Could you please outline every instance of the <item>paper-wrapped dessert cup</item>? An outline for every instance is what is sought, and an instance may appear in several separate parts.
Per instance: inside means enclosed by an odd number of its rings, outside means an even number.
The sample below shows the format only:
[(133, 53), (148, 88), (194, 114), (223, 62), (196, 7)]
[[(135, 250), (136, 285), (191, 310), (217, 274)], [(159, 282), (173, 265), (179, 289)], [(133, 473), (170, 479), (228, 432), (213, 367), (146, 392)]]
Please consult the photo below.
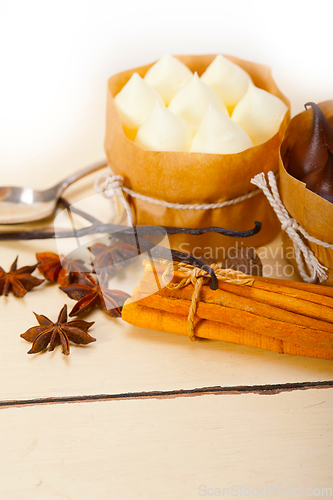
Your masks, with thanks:
[[(114, 173), (123, 177), (125, 186), (141, 194), (171, 203), (192, 204), (205, 204), (218, 203), (238, 197), (257, 189), (249, 181), (259, 172), (278, 171), (280, 145), (290, 117), (289, 109), (278, 131), (269, 141), (236, 154), (212, 154), (144, 151), (125, 136), (121, 122), (114, 103), (114, 97), (128, 81), (135, 71), (143, 77), (151, 65), (147, 65), (117, 74), (110, 78), (108, 82), (105, 150), (110, 167)], [(280, 228), (277, 219), (262, 192), (238, 204), (217, 209), (203, 210), (179, 210), (167, 208), (127, 196), (128, 201), (132, 209), (135, 224), (146, 225), (160, 225), (193, 228), (215, 226), (236, 230), (247, 230), (253, 228), (255, 220), (263, 223), (261, 232), (252, 237), (236, 241), (247, 246), (259, 246), (270, 242), (276, 235)], [(169, 237), (171, 247), (186, 252), (194, 252), (199, 256), (212, 250), (214, 260), (223, 259), (227, 248), (235, 245), (235, 239), (210, 233), (200, 236), (177, 235)], [(269, 67), (226, 56), (248, 72), (255, 85), (266, 90), (282, 99), (289, 108), (289, 101), (278, 89), (272, 77)], [(200, 55), (196, 56), (177, 56), (177, 58), (200, 76), (214, 59), (216, 55)]]
[[(312, 111), (310, 109), (299, 114), (292, 119), (287, 129), (286, 134), (281, 146), (280, 165), (279, 164), (280, 176), (280, 180), (281, 198), (285, 207), (291, 216), (306, 230), (308, 234), (326, 243), (333, 244), (333, 204), (311, 191), (306, 189), (306, 185), (289, 174), (286, 169), (288, 168), (288, 154), (291, 148), (297, 140), (306, 134), (309, 129), (312, 119)], [(307, 244), (318, 258), (319, 262), (328, 268), (328, 278), (321, 284), (333, 286), (333, 250), (325, 248), (317, 244), (307, 241)], [(293, 244), (288, 235), (283, 231), (283, 244), (286, 258), (293, 264), (297, 273), (299, 274), (298, 267), (294, 257)], [(333, 114), (333, 100), (318, 103), (327, 118)]]

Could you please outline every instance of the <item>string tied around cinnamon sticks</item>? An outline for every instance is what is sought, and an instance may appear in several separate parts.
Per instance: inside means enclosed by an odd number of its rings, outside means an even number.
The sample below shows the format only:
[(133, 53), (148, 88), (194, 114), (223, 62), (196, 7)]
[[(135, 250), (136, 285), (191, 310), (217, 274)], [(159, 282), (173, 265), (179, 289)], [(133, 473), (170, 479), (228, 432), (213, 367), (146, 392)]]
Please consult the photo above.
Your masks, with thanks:
[[(174, 290), (182, 288), (192, 284), (194, 287), (188, 317), (188, 335), (191, 341), (196, 341), (194, 320), (199, 300), (200, 300), (200, 292), (203, 285), (207, 284), (211, 277), (205, 269), (196, 267), (192, 265), (181, 262), (170, 262), (167, 267), (162, 276), (162, 283), (168, 288)], [(212, 264), (211, 266), (218, 280), (229, 283), (245, 286), (252, 286), (254, 282), (254, 278), (236, 270), (230, 269), (222, 269), (219, 264)], [(179, 282), (170, 282), (168, 276), (171, 271), (180, 271), (186, 276)]]

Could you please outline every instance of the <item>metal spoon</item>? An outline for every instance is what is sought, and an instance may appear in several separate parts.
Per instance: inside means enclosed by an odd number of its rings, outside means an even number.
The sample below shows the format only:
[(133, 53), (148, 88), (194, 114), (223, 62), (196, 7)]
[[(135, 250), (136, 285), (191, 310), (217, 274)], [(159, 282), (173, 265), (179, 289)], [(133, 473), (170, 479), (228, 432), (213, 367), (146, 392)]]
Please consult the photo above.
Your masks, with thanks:
[(105, 160), (77, 172), (69, 176), (54, 186), (44, 191), (38, 191), (30, 188), (12, 187), (0, 187), (0, 224), (10, 224), (30, 222), (42, 219), (51, 215), (54, 213), (59, 198), (67, 187), (79, 179), (95, 171), (107, 166), (106, 160)]

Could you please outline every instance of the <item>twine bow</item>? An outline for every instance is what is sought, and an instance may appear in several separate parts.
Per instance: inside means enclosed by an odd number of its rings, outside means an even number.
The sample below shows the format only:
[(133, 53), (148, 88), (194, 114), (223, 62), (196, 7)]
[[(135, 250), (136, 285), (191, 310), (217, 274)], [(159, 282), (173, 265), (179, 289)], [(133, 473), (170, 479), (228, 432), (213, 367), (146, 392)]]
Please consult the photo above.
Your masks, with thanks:
[[(296, 220), (291, 217), (281, 201), (278, 190), (275, 177), (271, 170), (268, 174), (269, 187), (264, 173), (257, 174), (250, 182), (257, 186), (262, 190), (270, 204), (274, 210), (281, 224), (281, 228), (288, 234), (293, 243), (297, 265), (301, 276), (304, 281), (310, 283), (315, 283), (317, 279), (321, 282), (327, 280), (327, 267), (321, 264), (317, 258), (301, 237), (300, 234), (307, 240), (323, 247), (333, 249), (333, 245), (322, 241), (308, 234), (305, 230)], [(307, 272), (304, 264), (305, 262), (310, 272), (310, 277)]]
[[(196, 340), (194, 320), (197, 308), (200, 298), (200, 293), (202, 286), (208, 282), (211, 277), (208, 272), (203, 269), (198, 268), (188, 264), (171, 262), (167, 267), (162, 276), (162, 281), (167, 288), (175, 290), (185, 287), (192, 283), (194, 286), (188, 317), (188, 335), (191, 341)], [(217, 264), (212, 264), (211, 266), (215, 272), (217, 279), (224, 282), (234, 284), (251, 286), (254, 282), (253, 277), (246, 275), (242, 272), (230, 269), (223, 269)], [(170, 282), (168, 276), (172, 270), (175, 271), (181, 271), (184, 277), (180, 282)]]
[(131, 227), (133, 224), (133, 217), (131, 209), (127, 201), (124, 196), (123, 191), (123, 177), (119, 175), (115, 175), (109, 176), (105, 174), (101, 174), (96, 180), (94, 186), (96, 192), (102, 193), (104, 197), (111, 200), (116, 194), (124, 206), (127, 215), (128, 223)]
[(105, 197), (108, 198), (112, 198), (115, 194), (119, 194), (118, 190), (122, 188), (123, 182), (123, 177), (119, 175), (114, 175), (110, 177), (104, 176), (106, 177), (104, 181), (101, 185), (100, 188), (101, 192), (103, 192)]

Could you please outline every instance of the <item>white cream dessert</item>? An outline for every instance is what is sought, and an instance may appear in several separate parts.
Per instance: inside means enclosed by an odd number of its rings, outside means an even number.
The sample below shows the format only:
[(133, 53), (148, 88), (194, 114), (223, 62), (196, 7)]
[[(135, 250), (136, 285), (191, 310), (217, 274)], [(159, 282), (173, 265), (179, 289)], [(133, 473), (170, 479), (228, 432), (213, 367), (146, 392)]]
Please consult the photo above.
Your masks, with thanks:
[(201, 80), (212, 88), (219, 96), (230, 111), (245, 94), (248, 88), (249, 82), (252, 81), (248, 73), (239, 66), (221, 55), (217, 55), (213, 61), (202, 75)]
[(145, 121), (138, 130), (134, 143), (145, 150), (158, 151), (169, 151), (180, 152), (189, 151), (191, 143), (192, 136), (189, 125), (180, 117), (176, 115), (163, 106), (157, 101), (153, 109)]
[(269, 139), (277, 133), (288, 108), (282, 100), (266, 91), (257, 87), (250, 83), (246, 93), (236, 106), (232, 114), (232, 119), (246, 131), (255, 145), (261, 144)]
[(130, 79), (117, 95), (115, 96), (114, 101), (122, 123), (125, 133), (129, 139), (133, 140), (138, 129), (145, 120), (153, 108), (157, 99), (164, 106), (164, 101), (158, 92), (147, 84), (140, 76), (138, 73), (134, 73)]
[(253, 144), (247, 133), (228, 116), (223, 113), (210, 104), (208, 110), (204, 116), (190, 148), (190, 152), (221, 154), (231, 154), (240, 152), (253, 146)]
[(144, 81), (156, 90), (162, 97), (167, 106), (176, 93), (190, 81), (193, 76), (193, 74), (187, 66), (171, 55), (165, 55), (160, 59), (149, 69), (144, 77)]
[(222, 101), (216, 93), (198, 77), (197, 73), (195, 73), (191, 80), (174, 96), (169, 105), (168, 109), (185, 120), (190, 126), (194, 134), (197, 130), (201, 121), (208, 109), (210, 101), (218, 110), (228, 115), (228, 110)]

